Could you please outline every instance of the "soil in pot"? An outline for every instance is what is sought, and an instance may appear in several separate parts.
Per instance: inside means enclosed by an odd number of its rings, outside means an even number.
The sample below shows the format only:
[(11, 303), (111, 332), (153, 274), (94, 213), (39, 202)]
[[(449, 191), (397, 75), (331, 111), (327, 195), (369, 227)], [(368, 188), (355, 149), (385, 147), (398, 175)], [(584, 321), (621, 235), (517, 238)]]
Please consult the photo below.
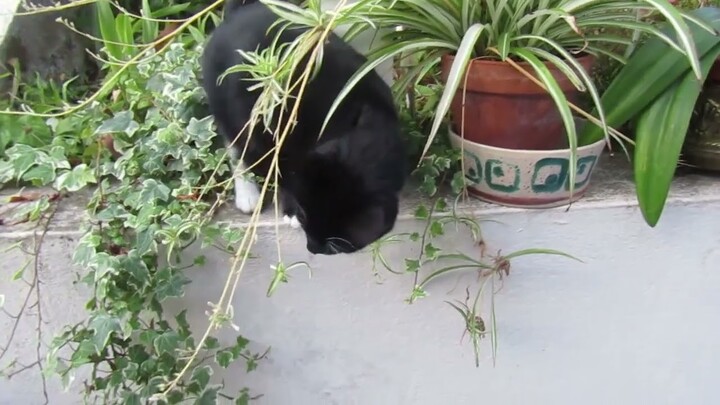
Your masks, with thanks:
[[(551, 150), (561, 148), (565, 141), (566, 132), (560, 115), (554, 102), (547, 92), (523, 75), (508, 63), (497, 61), (476, 59), (469, 64), (467, 80), (461, 81), (461, 87), (466, 84), (463, 107), (463, 88), (459, 89), (454, 98), (451, 107), (453, 130), (458, 134), (463, 129), (465, 139), (480, 144), (509, 149), (536, 150)], [(559, 70), (552, 65), (546, 64), (571, 103), (577, 103), (580, 94), (570, 80)], [(442, 60), (442, 70), (443, 80), (447, 79), (454, 57), (446, 54)], [(577, 59), (588, 73), (594, 60), (593, 56), (587, 55)], [(531, 66), (525, 63), (518, 64), (530, 73), (534, 72)]]

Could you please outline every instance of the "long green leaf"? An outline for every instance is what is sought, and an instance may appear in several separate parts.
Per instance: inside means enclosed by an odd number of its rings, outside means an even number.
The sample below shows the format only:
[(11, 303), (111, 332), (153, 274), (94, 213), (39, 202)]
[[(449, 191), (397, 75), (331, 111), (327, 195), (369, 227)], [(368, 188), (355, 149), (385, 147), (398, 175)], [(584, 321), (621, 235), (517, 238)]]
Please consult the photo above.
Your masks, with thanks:
[(576, 180), (577, 168), (577, 137), (575, 124), (568, 101), (564, 93), (550, 71), (541, 60), (527, 49), (519, 48), (514, 48), (510, 52), (520, 57), (531, 65), (535, 71), (538, 77), (555, 103), (562, 118), (566, 130), (570, 152), (570, 167), (568, 179), (570, 196), (572, 197)]
[(465, 73), (469, 62), (473, 54), (473, 50), (478, 39), (485, 29), (485, 25), (477, 23), (471, 26), (466, 33), (457, 51), (445, 85), (445, 88), (438, 104), (431, 130), (425, 145), (420, 159), (422, 160), (429, 149), (450, 107), (452, 100), (460, 86), (461, 80), (465, 77)]
[[(606, 121), (609, 126), (616, 127), (625, 123), (647, 108), (654, 100), (688, 72), (690, 68), (686, 57), (670, 48), (658, 38), (650, 38), (645, 44), (638, 48), (612, 82), (602, 97), (602, 104), (606, 112)], [(703, 28), (691, 22), (690, 26), (698, 53), (702, 57), (720, 42), (720, 37), (710, 34)], [(702, 19), (716, 29), (720, 29), (720, 9), (710, 7), (706, 7), (689, 12), (694, 16)], [(598, 141), (603, 138), (603, 130), (595, 125), (587, 125), (581, 130), (579, 141), (585, 145)]]
[[(656, 225), (662, 214), (689, 125), (691, 116), (702, 87), (695, 79), (692, 73), (688, 72), (682, 80), (671, 86), (639, 117), (636, 130), (636, 144), (634, 164), (634, 172), (638, 202), (645, 220), (652, 228)], [(720, 53), (720, 44), (701, 58), (702, 77), (706, 77)]]
[(367, 74), (385, 61), (401, 53), (414, 50), (420, 50), (436, 48), (441, 48), (452, 49), (452, 46), (446, 42), (438, 41), (414, 41), (407, 43), (408, 42), (390, 44), (373, 52), (374, 57), (368, 57), (368, 61), (351, 77), (336, 98), (330, 108), (320, 131), (319, 138), (323, 134), (330, 120), (341, 103), (354, 87)]

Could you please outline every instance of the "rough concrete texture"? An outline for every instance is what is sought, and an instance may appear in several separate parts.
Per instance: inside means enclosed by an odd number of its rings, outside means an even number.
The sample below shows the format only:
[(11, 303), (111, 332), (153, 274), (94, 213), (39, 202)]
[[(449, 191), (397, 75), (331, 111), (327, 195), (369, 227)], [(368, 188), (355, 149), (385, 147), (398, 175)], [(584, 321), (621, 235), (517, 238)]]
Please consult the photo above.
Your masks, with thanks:
[[(60, 12), (47, 12), (34, 15), (27, 15), (7, 17), (16, 11), (25, 11), (18, 0), (2, 0), (3, 4), (0, 10), (3, 14), (2, 19), (7, 26), (6, 31), (2, 29), (4, 23), (0, 23), (0, 69), (9, 69), (17, 61), (24, 77), (28, 76), (31, 81), (36, 73), (44, 79), (59, 80), (66, 80), (76, 75), (85, 73), (90, 63), (89, 56), (85, 50), (89, 43), (81, 36), (75, 33), (56, 21), (60, 16), (76, 23), (87, 7), (79, 7)], [(66, 4), (69, 0), (60, 1), (54, 0), (35, 0), (31, 3), (41, 6), (46, 6), (59, 3)]]
[[(584, 263), (548, 256), (531, 256), (514, 261), (510, 276), (498, 285), (495, 299), (499, 344), (497, 362), (493, 368), (490, 344), (484, 341), (480, 367), (475, 368), (471, 346), (463, 339), (463, 321), (443, 300), (464, 299), (466, 285), (475, 286), (476, 275), (449, 276), (428, 286), (429, 297), (410, 306), (404, 302), (412, 286), (412, 277), (382, 273), (382, 284), (371, 273), (371, 256), (366, 253), (336, 257), (308, 256), (301, 232), (281, 226), (284, 261), (308, 260), (314, 268), (312, 279), (300, 270), (270, 298), (264, 296), (272, 275), (269, 265), (276, 261), (273, 228), (264, 227), (255, 250), (260, 258), (253, 260), (245, 271), (234, 300), (235, 322), (257, 350), (272, 349), (256, 371), (245, 376), (240, 365), (216, 376), (237, 387), (247, 386), (264, 396), (255, 403), (275, 405), (308, 404), (372, 405), (477, 404), (479, 400), (496, 404), (719, 404), (720, 392), (715, 381), (720, 371), (720, 329), (715, 321), (720, 301), (720, 189), (716, 178), (690, 175), (678, 179), (662, 221), (654, 230), (645, 225), (634, 202), (628, 171), (604, 170), (593, 179), (592, 193), (566, 213), (565, 208), (531, 211), (490, 206), (472, 201), (461, 208), (497, 222), (486, 222), (482, 230), (490, 252), (541, 247), (559, 249), (583, 259)], [(82, 317), (83, 290), (71, 282), (76, 278), (69, 259), (81, 218), (71, 199), (58, 216), (41, 257), (47, 341), (53, 329)], [(207, 265), (189, 272), (193, 280), (184, 298), (167, 304), (169, 309), (188, 308), (188, 317), (196, 332), (207, 326), (206, 302), (216, 301), (229, 269), (229, 257), (207, 250)], [(30, 371), (9, 381), (0, 380), (0, 404), (42, 404), (38, 373)], [(19, 307), (21, 285), (7, 281), (13, 271), (26, 260), (18, 251), (2, 254), (0, 290), (8, 296), (7, 309)], [(10, 354), (28, 363), (34, 359), (35, 316), (25, 318), (16, 338), (24, 343)], [(441, 244), (473, 255), (478, 251), (464, 232), (450, 232)], [(394, 244), (384, 252), (389, 261), (400, 268), (404, 258), (417, 255), (417, 245)], [(77, 383), (68, 394), (60, 393), (53, 379), (50, 405), (79, 404)], [(409, 218), (414, 199), (406, 199), (407, 207), (396, 231), (419, 230), (422, 224)], [(31, 234), (20, 228), (0, 230), (0, 244), (6, 246)], [(7, 339), (9, 322), (0, 318), (0, 341)], [(235, 337), (230, 329), (222, 335), (227, 344)], [(224, 220), (239, 220), (234, 214), (226, 214)]]

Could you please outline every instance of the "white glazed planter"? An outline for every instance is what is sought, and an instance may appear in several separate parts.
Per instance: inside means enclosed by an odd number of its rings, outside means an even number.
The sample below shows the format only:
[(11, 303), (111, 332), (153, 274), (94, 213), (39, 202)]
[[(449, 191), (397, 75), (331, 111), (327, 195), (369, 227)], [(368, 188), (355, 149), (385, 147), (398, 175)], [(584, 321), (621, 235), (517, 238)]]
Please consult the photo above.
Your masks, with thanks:
[(574, 191), (571, 197), (569, 187), (569, 169), (570, 149), (548, 150), (518, 150), (498, 148), (475, 143), (462, 138), (451, 131), (450, 140), (454, 147), (463, 149), (463, 162), (468, 191), (473, 195), (485, 201), (506, 206), (526, 208), (549, 208), (565, 205), (577, 200), (583, 196), (589, 185), (592, 174), (606, 145), (605, 139), (592, 144), (577, 148), (578, 163)]

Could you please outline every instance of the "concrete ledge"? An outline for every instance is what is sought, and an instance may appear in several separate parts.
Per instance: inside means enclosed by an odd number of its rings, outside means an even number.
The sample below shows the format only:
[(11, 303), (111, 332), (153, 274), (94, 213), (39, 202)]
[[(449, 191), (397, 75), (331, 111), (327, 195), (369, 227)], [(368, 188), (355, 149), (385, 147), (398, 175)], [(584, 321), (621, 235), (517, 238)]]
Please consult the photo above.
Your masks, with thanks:
[[(513, 261), (510, 277), (497, 284), (495, 299), (499, 345), (497, 364), (493, 366), (489, 341), (483, 342), (480, 367), (475, 367), (471, 346), (463, 336), (463, 320), (444, 302), (465, 299), (465, 287), (475, 291), (478, 280), (474, 271), (439, 278), (426, 287), (429, 296), (410, 306), (405, 301), (413, 287), (413, 275), (372, 274), (372, 255), (310, 256), (305, 249), (303, 233), (285, 226), (281, 233), (284, 262), (309, 261), (314, 275), (297, 272), (269, 298), (265, 296), (277, 258), (272, 215), (266, 214), (254, 252), (258, 257), (248, 262), (232, 303), (239, 330), (257, 351), (272, 350), (256, 371), (246, 375), (241, 363), (216, 372), (213, 379), (226, 381), (229, 390), (249, 386), (255, 394), (263, 394), (256, 405), (317, 404), (400, 405), (475, 404), (479, 397), (497, 404), (535, 404), (586, 405), (658, 403), (720, 403), (715, 376), (720, 375), (720, 328), (715, 321), (720, 303), (720, 198), (717, 177), (680, 172), (661, 223), (653, 230), (644, 223), (635, 202), (629, 169), (621, 156), (604, 159), (589, 195), (566, 212), (564, 208), (532, 211), (491, 206), (472, 199), (460, 207), (495, 221), (483, 223), (483, 236), (490, 252), (537, 248), (554, 248), (581, 258), (584, 263), (548, 256), (530, 256)], [(71, 263), (86, 197), (78, 194), (66, 199), (44, 244), (39, 267), (45, 293), (43, 301), (46, 340), (62, 326), (82, 318), (86, 290), (75, 282), (77, 269)], [(186, 271), (191, 280), (182, 298), (166, 302), (169, 314), (184, 309), (194, 333), (202, 333), (207, 325), (206, 302), (215, 302), (230, 270), (230, 255), (197, 245), (187, 251), (188, 262), (200, 253), (206, 255), (206, 265)], [(35, 370), (0, 382), (0, 404), (43, 403), (39, 374)], [(14, 249), (2, 256), (0, 292), (7, 295), (6, 309), (14, 311), (23, 295), (24, 284), (7, 282), (11, 272), (29, 259)], [(34, 354), (36, 316), (29, 313), (18, 330), (17, 347), (9, 355), (31, 364)], [(477, 248), (464, 229), (454, 233), (449, 227), (437, 247), (477, 255)], [(382, 250), (388, 263), (401, 271), (405, 258), (417, 257), (419, 244), (395, 243)], [(82, 387), (76, 382), (67, 393), (61, 392), (57, 379), (50, 380), (49, 391), (51, 405), (78, 405)], [(407, 197), (396, 232), (421, 231), (425, 222), (410, 219), (418, 198)], [(32, 234), (32, 228), (25, 226), (0, 228), (0, 250)], [(219, 215), (221, 220), (242, 223), (247, 219), (228, 208)], [(237, 334), (231, 329), (220, 331), (221, 344), (230, 344)], [(10, 328), (10, 319), (0, 317), (0, 342)], [(489, 301), (482, 308), (487, 323)]]
[[(637, 205), (631, 168), (626, 158), (620, 154), (612, 155), (604, 154), (599, 167), (593, 175), (590, 188), (585, 196), (571, 206), (570, 210), (582, 210), (619, 207), (633, 207)], [(667, 206), (715, 202), (720, 201), (720, 176), (707, 173), (700, 173), (687, 168), (679, 168), (667, 201)], [(86, 191), (65, 197), (60, 209), (54, 219), (49, 232), (66, 235), (81, 233), (79, 227), (90, 193)], [(474, 198), (470, 198), (457, 205), (461, 212), (481, 216), (523, 213), (527, 215), (540, 215), (544, 212), (564, 212), (568, 207), (561, 207), (550, 209), (532, 210), (506, 207), (483, 202)], [(414, 210), (422, 202), (428, 201), (420, 197), (413, 189), (414, 185), (409, 185), (401, 201), (401, 206), (398, 222), (414, 220)], [(0, 225), (0, 238), (19, 238), (31, 235), (35, 227), (31, 224), (19, 224), (11, 227)], [(244, 224), (249, 218), (235, 209), (228, 203), (217, 215), (216, 221)], [(269, 207), (261, 215), (260, 228), (275, 228), (276, 222), (273, 210)], [(0, 190), (0, 201), (9, 195), (15, 194), (16, 190)], [(282, 229), (288, 226), (280, 223)]]

